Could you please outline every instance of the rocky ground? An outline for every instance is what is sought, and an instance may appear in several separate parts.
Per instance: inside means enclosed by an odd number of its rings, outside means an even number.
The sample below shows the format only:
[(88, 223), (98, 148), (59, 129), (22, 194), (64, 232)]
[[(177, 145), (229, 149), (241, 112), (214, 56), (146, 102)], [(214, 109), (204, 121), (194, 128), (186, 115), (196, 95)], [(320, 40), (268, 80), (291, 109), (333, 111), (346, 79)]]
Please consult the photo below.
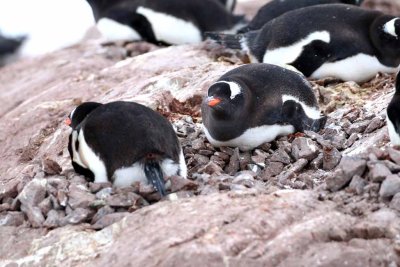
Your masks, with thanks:
[[(246, 57), (235, 51), (226, 51), (210, 43), (162, 48), (144, 43), (103, 45), (94, 40), (35, 59), (26, 59), (4, 67), (0, 74), (0, 237), (0, 266), (151, 266), (374, 266), (400, 266), (400, 150), (389, 145), (384, 112), (393, 93), (394, 75), (381, 74), (365, 84), (345, 83), (331, 79), (312, 81), (322, 109), (329, 118), (325, 129), (318, 133), (306, 132), (283, 137), (249, 152), (231, 148), (214, 148), (207, 141), (201, 129), (200, 103), (209, 85), (225, 72), (246, 62)], [(182, 143), (189, 172), (189, 180), (171, 176), (170, 196), (161, 200), (151, 187), (138, 184), (128, 188), (117, 189), (108, 184), (92, 184), (73, 172), (67, 149), (69, 129), (62, 121), (76, 105), (87, 100), (106, 102), (117, 100), (129, 100), (141, 102), (159, 111), (172, 122)]]

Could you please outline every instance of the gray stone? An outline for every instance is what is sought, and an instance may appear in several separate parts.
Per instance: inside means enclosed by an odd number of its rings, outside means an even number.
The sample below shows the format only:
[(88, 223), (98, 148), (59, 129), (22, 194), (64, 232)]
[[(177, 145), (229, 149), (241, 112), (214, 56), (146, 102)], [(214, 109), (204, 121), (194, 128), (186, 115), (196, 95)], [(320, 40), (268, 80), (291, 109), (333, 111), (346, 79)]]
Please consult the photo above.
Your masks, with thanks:
[(400, 193), (400, 177), (397, 175), (389, 175), (383, 182), (380, 189), (379, 194), (380, 196), (385, 198), (394, 196), (395, 195), (398, 193)]
[(130, 214), (129, 212), (116, 212), (118, 213), (107, 214), (103, 216), (98, 220), (95, 223), (92, 227), (93, 229), (98, 230), (102, 229), (121, 220)]
[(96, 193), (96, 198), (99, 199), (105, 199), (110, 196), (113, 192), (113, 189), (111, 187), (107, 187), (100, 190), (100, 191)]
[(47, 215), (47, 217), (44, 223), (43, 224), (44, 227), (49, 228), (55, 228), (61, 226), (62, 223), (61, 223), (65, 216), (64, 212), (63, 211), (51, 210)]
[(220, 147), (220, 149), (219, 147), (220, 151), (224, 153), (230, 155), (228, 156), (232, 156), (234, 153), (235, 149), (228, 147)]
[(269, 179), (274, 176), (278, 175), (282, 172), (284, 168), (284, 164), (280, 162), (270, 162), (268, 166), (264, 170), (261, 176), (264, 181)]
[(307, 166), (308, 162), (309, 161), (303, 158), (302, 158), (300, 159), (294, 163), (293, 164), (290, 168), (289, 171), (291, 171), (295, 173), (299, 173), (301, 171)]
[(396, 193), (398, 194), (395, 194), (390, 203), (390, 207), (395, 210), (399, 212), (400, 212), (400, 193)]
[(112, 187), (112, 184), (109, 182), (105, 182), (103, 183), (89, 183), (89, 189), (91, 193), (96, 193), (105, 188)]
[(339, 163), (341, 159), (341, 154), (335, 147), (331, 146), (328, 146), (323, 148), (323, 169), (328, 171), (334, 169)]
[[(82, 185), (78, 185), (72, 184), (69, 186), (68, 199), (68, 204), (70, 205), (72, 209), (82, 208), (86, 208), (96, 199), (95, 195), (91, 194), (88, 190), (87, 188)], [(61, 200), (59, 199), (61, 205), (63, 205)]]
[(198, 138), (200, 139), (196, 139), (191, 142), (192, 148), (196, 150), (205, 149), (205, 145), (202, 139)]
[(223, 169), (215, 163), (213, 162), (208, 162), (205, 166), (201, 167), (198, 171), (200, 173), (205, 173), (210, 174), (219, 173), (219, 174), (223, 173)]
[(347, 177), (345, 178), (349, 180), (355, 175), (362, 176), (365, 171), (367, 164), (366, 160), (355, 157), (351, 157), (345, 156), (344, 158), (343, 156), (339, 164), (339, 169), (343, 170), (343, 174)]
[(35, 178), (26, 185), (22, 191), (18, 196), (19, 201), (26, 206), (38, 206), (40, 202), (44, 200), (46, 195), (46, 191), (47, 181), (46, 179), (37, 179)]
[(230, 159), (230, 155), (226, 153), (222, 152), (220, 152), (216, 151), (214, 154), (216, 156), (226, 162), (229, 162)]
[(361, 133), (365, 131), (370, 123), (370, 121), (360, 121), (362, 122), (357, 122), (352, 124), (346, 129), (345, 130), (348, 135), (350, 135), (354, 133)]
[(364, 190), (364, 188), (367, 184), (367, 180), (366, 182), (364, 179), (357, 175), (355, 175), (352, 179), (349, 186), (349, 189), (355, 192), (355, 193), (359, 195), (363, 194)]
[(380, 117), (376, 117), (371, 120), (371, 122), (367, 125), (369, 126), (365, 129), (364, 133), (371, 133), (376, 130), (383, 127), (385, 123), (384, 122)]
[(290, 164), (291, 160), (290, 156), (287, 153), (283, 148), (279, 148), (281, 149), (276, 150), (272, 155), (270, 159), (271, 162), (280, 162), (286, 165), (289, 164)]
[(41, 161), (42, 169), (43, 170), (45, 174), (50, 175), (56, 175), (61, 173), (62, 171), (62, 169), (58, 163), (51, 159), (47, 158), (46, 158)]
[(115, 212), (115, 209), (110, 207), (106, 205), (97, 210), (97, 211), (93, 217), (91, 221), (91, 224), (93, 224), (95, 223), (103, 217), (108, 214), (111, 214)]
[(235, 148), (231, 157), (228, 165), (225, 169), (225, 172), (231, 175), (235, 174), (240, 168), (239, 159), (240, 155), (239, 154), (239, 149), (237, 148)]
[(27, 205), (23, 204), (21, 206), (21, 211), (23, 211), (26, 215), (27, 216), (29, 221), (34, 228), (42, 227), (43, 223), (44, 223), (45, 219), (39, 207), (25, 206)]
[(174, 192), (186, 190), (195, 190), (198, 188), (198, 184), (195, 182), (188, 179), (186, 179), (180, 176), (172, 176), (168, 179), (171, 181), (171, 189), (170, 187), (171, 192)]
[(373, 164), (369, 165), (370, 173), (370, 178), (372, 182), (382, 182), (388, 176), (392, 174), (388, 168), (383, 164), (381, 163), (376, 163), (378, 164)]
[(194, 157), (193, 157), (196, 163), (196, 164), (200, 165), (204, 165), (208, 163), (211, 160), (206, 156), (204, 156), (199, 154), (195, 154)]
[(397, 150), (391, 147), (390, 146), (387, 150), (392, 161), (395, 162), (395, 163), (400, 165), (400, 151)]
[(23, 213), (21, 212), (14, 211), (10, 211), (8, 212), (0, 213), (0, 226), (18, 226), (22, 225), (25, 221), (25, 217)]
[(331, 191), (334, 192), (339, 190), (345, 187), (349, 183), (352, 178), (353, 177), (347, 174), (342, 170), (340, 169), (335, 170), (337, 171), (328, 174), (325, 180), (326, 185), (326, 189)]
[(321, 168), (323, 163), (323, 153), (320, 153), (315, 159), (310, 162), (310, 165), (312, 168), (317, 170)]
[(18, 195), (18, 189), (19, 181), (16, 179), (14, 179), (4, 184), (3, 182), (0, 182), (0, 200), (1, 200), (8, 197), (14, 198), (15, 197)]
[(76, 208), (69, 214), (65, 217), (61, 219), (60, 223), (62, 224), (60, 225), (74, 224), (78, 224), (84, 222), (89, 219), (89, 217), (92, 213), (93, 212), (88, 209), (84, 208)]
[(118, 194), (117, 194), (107, 197), (106, 201), (107, 205), (111, 206), (112, 207), (124, 207), (128, 208), (135, 205), (138, 206), (142, 204), (142, 200), (143, 198), (139, 195), (135, 193), (131, 192), (123, 192)]
[(318, 156), (319, 152), (319, 150), (315, 142), (310, 139), (302, 137), (298, 137), (293, 141), (292, 146), (292, 156), (297, 160), (301, 158), (302, 158), (306, 159), (310, 161), (314, 159)]
[(346, 148), (350, 147), (360, 138), (360, 134), (356, 133), (352, 133), (349, 138), (348, 138), (344, 144), (345, 149)]
[(42, 213), (43, 214), (45, 215), (53, 208), (52, 205), (51, 197), (49, 196), (39, 203), (38, 207), (39, 207)]
[(346, 142), (347, 138), (346, 139), (346, 134), (342, 129), (340, 126), (334, 125), (329, 125), (325, 127), (323, 137), (326, 141), (327, 140), (331, 141), (332, 145), (339, 149), (339, 150), (344, 148), (344, 143)]
[(239, 156), (239, 165), (241, 170), (245, 170), (248, 164), (251, 163), (251, 156), (250, 152), (246, 151), (247, 152), (240, 153)]

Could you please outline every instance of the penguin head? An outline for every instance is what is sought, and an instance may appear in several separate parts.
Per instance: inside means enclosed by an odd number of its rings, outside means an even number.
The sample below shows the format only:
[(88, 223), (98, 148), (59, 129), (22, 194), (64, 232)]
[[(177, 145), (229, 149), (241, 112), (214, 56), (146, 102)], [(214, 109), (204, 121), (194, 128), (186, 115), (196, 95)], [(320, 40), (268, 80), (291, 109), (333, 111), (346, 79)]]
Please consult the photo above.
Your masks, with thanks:
[(386, 64), (391, 66), (400, 64), (400, 18), (388, 15), (382, 15), (377, 17), (371, 26), (370, 30), (370, 34), (371, 40), (374, 46), (380, 53), (383, 56), (382, 61)]
[(360, 6), (364, 0), (342, 0), (341, 2), (344, 4), (348, 4)]
[(80, 105), (73, 110), (65, 121), (65, 123), (73, 129), (77, 129), (76, 128), (93, 110), (102, 105), (101, 103), (93, 102), (85, 102)]
[(243, 93), (242, 88), (238, 83), (231, 81), (216, 81), (208, 90), (208, 94), (203, 103), (211, 109), (214, 116), (226, 119), (230, 118), (234, 118), (236, 114), (240, 111), (244, 104), (244, 97)]

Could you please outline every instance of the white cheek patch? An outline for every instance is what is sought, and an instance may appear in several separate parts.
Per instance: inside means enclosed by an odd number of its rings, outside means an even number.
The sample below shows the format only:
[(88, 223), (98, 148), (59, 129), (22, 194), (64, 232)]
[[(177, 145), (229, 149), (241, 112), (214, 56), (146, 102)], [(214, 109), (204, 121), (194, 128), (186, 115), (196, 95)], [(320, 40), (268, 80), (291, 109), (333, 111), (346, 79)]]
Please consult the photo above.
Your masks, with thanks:
[(293, 62), (300, 56), (303, 51), (303, 48), (312, 42), (318, 40), (328, 43), (330, 42), (330, 35), (328, 31), (318, 31), (310, 34), (305, 38), (289, 46), (285, 47), (278, 48), (271, 50), (267, 50), (263, 58), (263, 62), (266, 63), (274, 64), (279, 66), (286, 65)]
[(69, 116), (72, 121), (72, 119), (74, 114), (76, 110), (76, 108), (74, 108), (70, 114)]
[(197, 43), (202, 41), (202, 36), (200, 30), (192, 23), (175, 17), (168, 14), (161, 13), (148, 8), (143, 7), (139, 7), (136, 12), (146, 17), (149, 22), (151, 23), (156, 39), (171, 44), (180, 44)]
[(184, 156), (183, 152), (181, 149), (179, 157), (179, 161), (180, 175), (185, 178), (187, 178), (187, 167)]
[(273, 141), (277, 137), (283, 135), (287, 135), (295, 132), (295, 128), (291, 125), (266, 125), (258, 127), (248, 129), (240, 136), (230, 140), (226, 141), (219, 141), (213, 138), (205, 126), (203, 124), (203, 129), (208, 140), (211, 144), (218, 147), (222, 146), (239, 147), (239, 149), (243, 151), (247, 151), (259, 146), (264, 143)]
[(95, 178), (94, 182), (97, 183), (106, 182), (108, 181), (107, 172), (105, 166), (105, 165), (101, 159), (94, 152), (88, 145), (86, 142), (83, 129), (82, 128), (78, 136), (79, 144), (79, 153), (81, 162), (89, 169), (93, 172)]
[(335, 77), (340, 79), (344, 81), (353, 81), (359, 83), (366, 81), (374, 77), (378, 72), (389, 73), (394, 73), (398, 71), (399, 67), (394, 68), (392, 67), (388, 67), (379, 62), (377, 58), (373, 56), (362, 54), (357, 54), (357, 55), (338, 61), (325, 63), (320, 67), (309, 77), (318, 79), (328, 77)]
[(397, 38), (398, 38), (398, 35), (396, 33), (396, 29), (395, 24), (397, 19), (398, 21), (398, 18), (394, 18), (396, 19), (393, 19), (386, 23), (383, 28), (386, 33), (391, 35)]
[(87, 168), (89, 167), (87, 165), (83, 163), (81, 159), (78, 151), (76, 151), (76, 143), (78, 139), (78, 133), (77, 131), (73, 131), (72, 134), (71, 142), (72, 154), (72, 160), (76, 163), (82, 167)]
[(227, 10), (229, 11), (233, 11), (234, 0), (227, 0), (226, 5)]
[(224, 83), (229, 85), (230, 90), (231, 94), (230, 95), (230, 99), (233, 100), (237, 95), (241, 94), (241, 88), (237, 83), (233, 82), (221, 81), (219, 81), (213, 84), (221, 83)]
[(300, 104), (302, 107), (305, 113), (309, 118), (314, 119), (320, 119), (321, 117), (321, 115), (319, 109), (315, 107), (311, 107), (302, 102), (296, 97), (289, 95), (282, 95), (282, 103), (283, 103), (290, 100), (295, 101), (295, 102)]
[(138, 41), (142, 39), (138, 32), (135, 31), (135, 30), (128, 26), (120, 23), (108, 18), (103, 18), (99, 20), (97, 24), (97, 28), (105, 39), (108, 41), (118, 41), (122, 40), (133, 41)]

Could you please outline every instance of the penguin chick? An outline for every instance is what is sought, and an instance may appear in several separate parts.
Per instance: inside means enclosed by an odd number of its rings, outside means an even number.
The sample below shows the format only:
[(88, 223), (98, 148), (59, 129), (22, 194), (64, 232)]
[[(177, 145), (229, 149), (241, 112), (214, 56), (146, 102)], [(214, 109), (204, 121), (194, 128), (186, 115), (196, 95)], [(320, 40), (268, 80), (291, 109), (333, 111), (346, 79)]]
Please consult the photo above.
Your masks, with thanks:
[(150, 182), (163, 197), (166, 193), (164, 177), (179, 175), (186, 178), (187, 174), (187, 169), (180, 144), (171, 124), (162, 116), (149, 108), (139, 104), (131, 102), (118, 101), (105, 104), (87, 102), (80, 105), (71, 112), (66, 122), (72, 129), (69, 140), (68, 148), (75, 171), (97, 182), (111, 182), (118, 187), (128, 186), (137, 181), (146, 183)]
[(309, 82), (300, 74), (274, 65), (258, 63), (241, 66), (226, 73), (208, 89), (208, 96), (204, 98), (201, 109), (202, 111), (203, 127), (206, 137), (213, 146), (227, 146), (238, 147), (242, 150), (250, 150), (266, 142), (273, 141), (276, 137), (306, 130), (319, 131), (325, 124), (327, 118), (320, 115), (318, 104)]
[(244, 50), (249, 56), (252, 62), (261, 62), (273, 64), (285, 67), (289, 65), (297, 69), (307, 77), (318, 79), (328, 77), (333, 77), (346, 81), (364, 82), (372, 78), (379, 72), (394, 73), (399, 70), (400, 60), (400, 18), (384, 14), (378, 11), (366, 10), (352, 5), (336, 4), (330, 4), (307, 7), (288, 12), (265, 24), (262, 29), (237, 35), (209, 34), (210, 38), (230, 48)]
[(283, 14), (287, 12), (305, 7), (323, 4), (334, 4), (339, 3), (355, 5), (360, 5), (364, 0), (284, 0), (286, 1), (278, 0), (274, 0), (269, 2), (259, 9), (255, 17), (251, 20), (247, 26), (239, 30), (238, 33), (242, 33), (261, 29), (266, 23), (273, 19), (278, 17)]
[(388, 106), (387, 111), (387, 123), (388, 131), (391, 143), (396, 146), (400, 146), (400, 73), (397, 74), (394, 96)]

